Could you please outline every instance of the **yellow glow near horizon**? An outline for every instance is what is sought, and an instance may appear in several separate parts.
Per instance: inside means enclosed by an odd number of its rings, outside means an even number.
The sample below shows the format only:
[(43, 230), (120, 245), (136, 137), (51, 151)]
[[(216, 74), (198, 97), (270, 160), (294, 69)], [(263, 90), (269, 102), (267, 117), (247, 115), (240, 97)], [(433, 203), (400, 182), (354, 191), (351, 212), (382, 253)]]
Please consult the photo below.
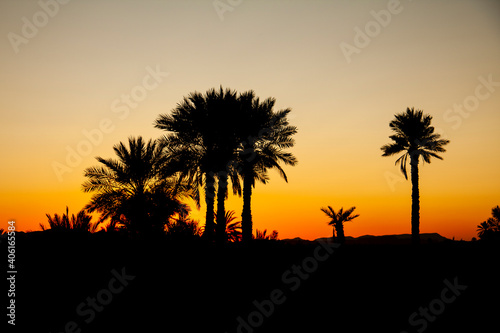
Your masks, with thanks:
[[(38, 2), (17, 1), (0, 3), (0, 30), (6, 38), (1, 40), (0, 117), (3, 159), (0, 168), (0, 229), (11, 219), (16, 219), (19, 230), (39, 230), (38, 224), (46, 222), (45, 214), (62, 213), (67, 205), (74, 214), (88, 202), (90, 195), (81, 191), (84, 169), (96, 164), (95, 156), (114, 157), (112, 146), (132, 136), (156, 138), (164, 134), (151, 125), (159, 114), (169, 112), (187, 93), (197, 90), (202, 92), (220, 85), (241, 91), (253, 89), (260, 98), (276, 97), (278, 108), (292, 108), (291, 123), (299, 127), (293, 152), (300, 162), (295, 168), (285, 167), (290, 182), (285, 182), (272, 170), (269, 185), (256, 184), (252, 204), (255, 229), (279, 230), (280, 238), (301, 237), (307, 239), (330, 236), (331, 228), (320, 208), (329, 205), (335, 208), (356, 206), (360, 217), (345, 226), (347, 236), (410, 233), (411, 183), (403, 179), (393, 157), (381, 157), (380, 147), (389, 142), (389, 123), (395, 114), (412, 106), (434, 116), (433, 124), (450, 142), (443, 160), (420, 166), (421, 232), (438, 232), (444, 236), (467, 239), (476, 236), (476, 225), (488, 218), (492, 207), (500, 204), (500, 145), (500, 37), (499, 3), (495, 1), (400, 1), (396, 9), (389, 1), (358, 2), (346, 1), (246, 1), (219, 16), (211, 1), (146, 1), (121, 2), (103, 1), (73, 1), (63, 5), (26, 37), (25, 17), (30, 21), (44, 19)], [(241, 214), (242, 199), (230, 197), (225, 207)], [(12, 33), (26, 40), (13, 46)], [(346, 55), (345, 44), (357, 48), (356, 52)], [(192, 214), (203, 222), (205, 212), (201, 210)], [(134, 94), (139, 98), (128, 102), (124, 96)], [(68, 168), (54, 172), (55, 163)], [(69, 151), (85, 152), (71, 157)]]

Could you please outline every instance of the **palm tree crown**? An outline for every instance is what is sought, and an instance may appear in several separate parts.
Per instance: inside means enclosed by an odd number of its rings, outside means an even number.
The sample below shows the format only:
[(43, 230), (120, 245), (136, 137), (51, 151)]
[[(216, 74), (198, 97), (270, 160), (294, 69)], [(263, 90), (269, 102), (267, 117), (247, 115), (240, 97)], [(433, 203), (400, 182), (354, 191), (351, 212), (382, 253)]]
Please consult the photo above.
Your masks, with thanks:
[[(337, 212), (330, 206), (326, 208), (320, 208), (331, 220), (328, 224), (334, 227), (334, 231), (333, 236), (334, 240), (338, 240), (340, 243), (344, 243), (345, 239), (343, 228), (343, 223), (351, 221), (359, 216), (359, 214), (351, 215), (357, 207), (352, 207), (344, 211), (342, 206)], [(335, 237), (335, 229), (337, 232), (337, 237)]]
[(98, 167), (91, 167), (85, 170), (85, 176), (89, 179), (81, 186), (85, 192), (95, 192), (86, 208), (88, 212), (98, 211), (101, 215), (99, 223), (107, 219), (118, 220), (134, 233), (141, 233), (162, 232), (169, 218), (176, 213), (184, 212), (189, 208), (179, 200), (190, 195), (190, 189), (184, 184), (179, 182), (174, 174), (170, 173), (166, 159), (162, 151), (164, 147), (156, 141), (150, 140), (146, 143), (140, 136), (136, 139), (131, 137), (128, 141), (128, 148), (121, 142), (113, 148), (119, 160), (112, 159), (96, 158), (104, 166)]
[(481, 239), (500, 239), (500, 207), (497, 206), (492, 209), (492, 217), (485, 221), (481, 223), (477, 226), (478, 237)]
[(442, 160), (442, 157), (435, 153), (441, 153), (447, 151), (443, 148), (450, 140), (440, 139), (441, 135), (434, 132), (434, 127), (430, 126), (432, 118), (430, 115), (423, 115), (423, 111), (407, 108), (406, 112), (395, 115), (395, 119), (390, 122), (389, 126), (396, 133), (388, 137), (394, 142), (382, 146), (383, 156), (391, 156), (403, 152), (405, 153), (396, 160), (396, 164), (400, 163), (401, 171), (408, 180), (406, 168), (408, 157), (410, 157), (410, 162), (418, 163), (419, 156), (422, 156), (424, 163), (430, 163), (430, 158), (434, 157)]

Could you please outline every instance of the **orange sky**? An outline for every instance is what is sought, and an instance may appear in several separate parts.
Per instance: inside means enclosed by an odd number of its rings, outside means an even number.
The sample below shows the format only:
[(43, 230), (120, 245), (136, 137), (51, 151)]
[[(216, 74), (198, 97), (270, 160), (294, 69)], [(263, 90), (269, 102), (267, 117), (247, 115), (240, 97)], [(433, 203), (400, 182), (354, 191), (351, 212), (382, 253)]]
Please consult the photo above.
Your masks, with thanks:
[[(500, 4), (496, 1), (403, 1), (398, 2), (382, 1), (245, 1), (219, 13), (212, 1), (74, 1), (44, 10), (36, 1), (0, 2), (1, 59), (0, 138), (3, 158), (0, 167), (0, 228), (5, 228), (8, 220), (15, 219), (19, 230), (39, 230), (39, 222), (46, 223), (45, 213), (78, 212), (91, 197), (81, 191), (84, 169), (96, 164), (94, 156), (113, 157), (112, 146), (132, 135), (156, 138), (164, 134), (151, 126), (158, 114), (168, 112), (188, 93), (222, 85), (240, 91), (253, 89), (260, 98), (276, 97), (278, 108), (292, 107), (291, 122), (299, 128), (293, 151), (300, 163), (286, 170), (290, 183), (285, 183), (274, 171), (269, 185), (258, 184), (253, 197), (254, 226), (259, 229), (278, 230), (281, 238), (301, 237), (307, 240), (332, 235), (321, 207), (330, 205), (335, 208), (356, 206), (360, 217), (345, 226), (346, 235), (410, 233), (411, 183), (403, 180), (394, 157), (381, 158), (380, 146), (389, 142), (389, 123), (395, 114), (413, 106), (434, 116), (433, 124), (450, 141), (443, 159), (420, 167), (421, 232), (439, 232), (442, 236), (469, 239), (475, 235), (476, 225), (488, 218), (492, 207), (500, 204), (500, 145)], [(226, 207), (241, 213), (241, 198), (229, 198)], [(68, 150), (84, 153), (68, 157)], [(192, 214), (203, 220), (203, 211)], [(137, 96), (127, 102), (123, 95)]]

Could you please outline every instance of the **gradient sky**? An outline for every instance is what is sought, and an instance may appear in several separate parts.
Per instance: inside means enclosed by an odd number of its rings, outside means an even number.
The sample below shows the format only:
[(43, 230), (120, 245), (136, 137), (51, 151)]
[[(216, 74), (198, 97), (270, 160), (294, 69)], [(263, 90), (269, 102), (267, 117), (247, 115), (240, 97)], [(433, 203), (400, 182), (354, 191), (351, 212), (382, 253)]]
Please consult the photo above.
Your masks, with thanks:
[[(412, 106), (434, 116), (433, 125), (450, 141), (443, 159), (420, 167), (421, 232), (437, 232), (444, 236), (467, 240), (476, 235), (476, 225), (490, 217), (491, 208), (500, 204), (500, 2), (471, 0), (395, 1), (180, 1), (75, 0), (55, 6), (55, 0), (0, 2), (0, 68), (0, 140), (3, 159), (0, 165), (0, 226), (6, 228), (8, 219), (16, 219), (18, 230), (39, 230), (39, 222), (46, 223), (45, 213), (78, 212), (92, 196), (81, 191), (84, 169), (97, 164), (94, 156), (113, 157), (112, 146), (132, 135), (155, 139), (164, 133), (151, 125), (159, 114), (169, 112), (187, 93), (222, 86), (242, 91), (253, 89), (260, 98), (276, 97), (278, 108), (292, 108), (291, 122), (299, 128), (293, 153), (298, 157), (299, 165), (285, 168), (290, 181), (286, 183), (272, 170), (269, 185), (257, 185), (253, 198), (254, 227), (279, 231), (280, 238), (300, 237), (310, 239), (332, 235), (327, 218), (320, 210), (321, 206), (346, 207), (356, 206), (360, 217), (345, 226), (346, 236), (410, 233), (411, 186), (394, 164), (396, 157), (381, 157), (380, 147), (389, 142), (389, 125), (394, 115)], [(147, 91), (133, 108), (121, 102), (122, 95)], [(93, 131), (103, 125), (107, 130), (88, 147), (83, 131)], [(68, 149), (83, 149), (87, 154), (67, 165)], [(225, 207), (241, 214), (241, 198), (231, 197)], [(140, 88), (150, 71), (160, 71), (159, 82), (147, 79), (149, 90)], [(61, 175), (54, 172), (54, 162), (69, 168)], [(41, 3), (47, 8), (51, 15), (44, 14)], [(192, 214), (202, 220), (203, 211)]]

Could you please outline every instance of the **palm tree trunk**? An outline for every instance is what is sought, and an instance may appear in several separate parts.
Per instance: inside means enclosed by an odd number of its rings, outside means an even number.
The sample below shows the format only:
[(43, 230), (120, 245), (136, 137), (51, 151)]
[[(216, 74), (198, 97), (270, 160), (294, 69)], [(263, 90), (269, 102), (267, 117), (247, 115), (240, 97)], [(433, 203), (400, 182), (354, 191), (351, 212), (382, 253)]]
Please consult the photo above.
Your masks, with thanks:
[(225, 206), (225, 201), (227, 190), (228, 181), (228, 177), (227, 172), (223, 171), (218, 173), (218, 179), (217, 202), (217, 213), (216, 220), (217, 220), (216, 241), (220, 244), (224, 244), (227, 238), (226, 231)]
[(251, 211), (252, 180), (253, 182), (252, 176), (245, 172), (243, 188), (243, 199), (242, 222), (242, 238), (243, 242), (247, 242), (251, 241), (252, 237), (252, 229), (253, 227)]
[(214, 238), (214, 216), (215, 194), (215, 185), (214, 187), (215, 180), (213, 172), (207, 172), (205, 175), (205, 200), (207, 208), (206, 209), (206, 221), (205, 225), (204, 236), (207, 240), (212, 241)]
[(342, 245), (345, 241), (345, 237), (343, 228), (343, 224), (340, 222), (338, 223), (337, 223), (335, 227), (337, 232), (337, 242), (341, 243)]
[(417, 154), (415, 158), (412, 154), (411, 157), (411, 162), (410, 160), (411, 168), (412, 195), (412, 207), (411, 224), (412, 240), (412, 244), (417, 245), (420, 243), (419, 226), (419, 211), (420, 207), (419, 198), (419, 179), (418, 160), (419, 156)]

